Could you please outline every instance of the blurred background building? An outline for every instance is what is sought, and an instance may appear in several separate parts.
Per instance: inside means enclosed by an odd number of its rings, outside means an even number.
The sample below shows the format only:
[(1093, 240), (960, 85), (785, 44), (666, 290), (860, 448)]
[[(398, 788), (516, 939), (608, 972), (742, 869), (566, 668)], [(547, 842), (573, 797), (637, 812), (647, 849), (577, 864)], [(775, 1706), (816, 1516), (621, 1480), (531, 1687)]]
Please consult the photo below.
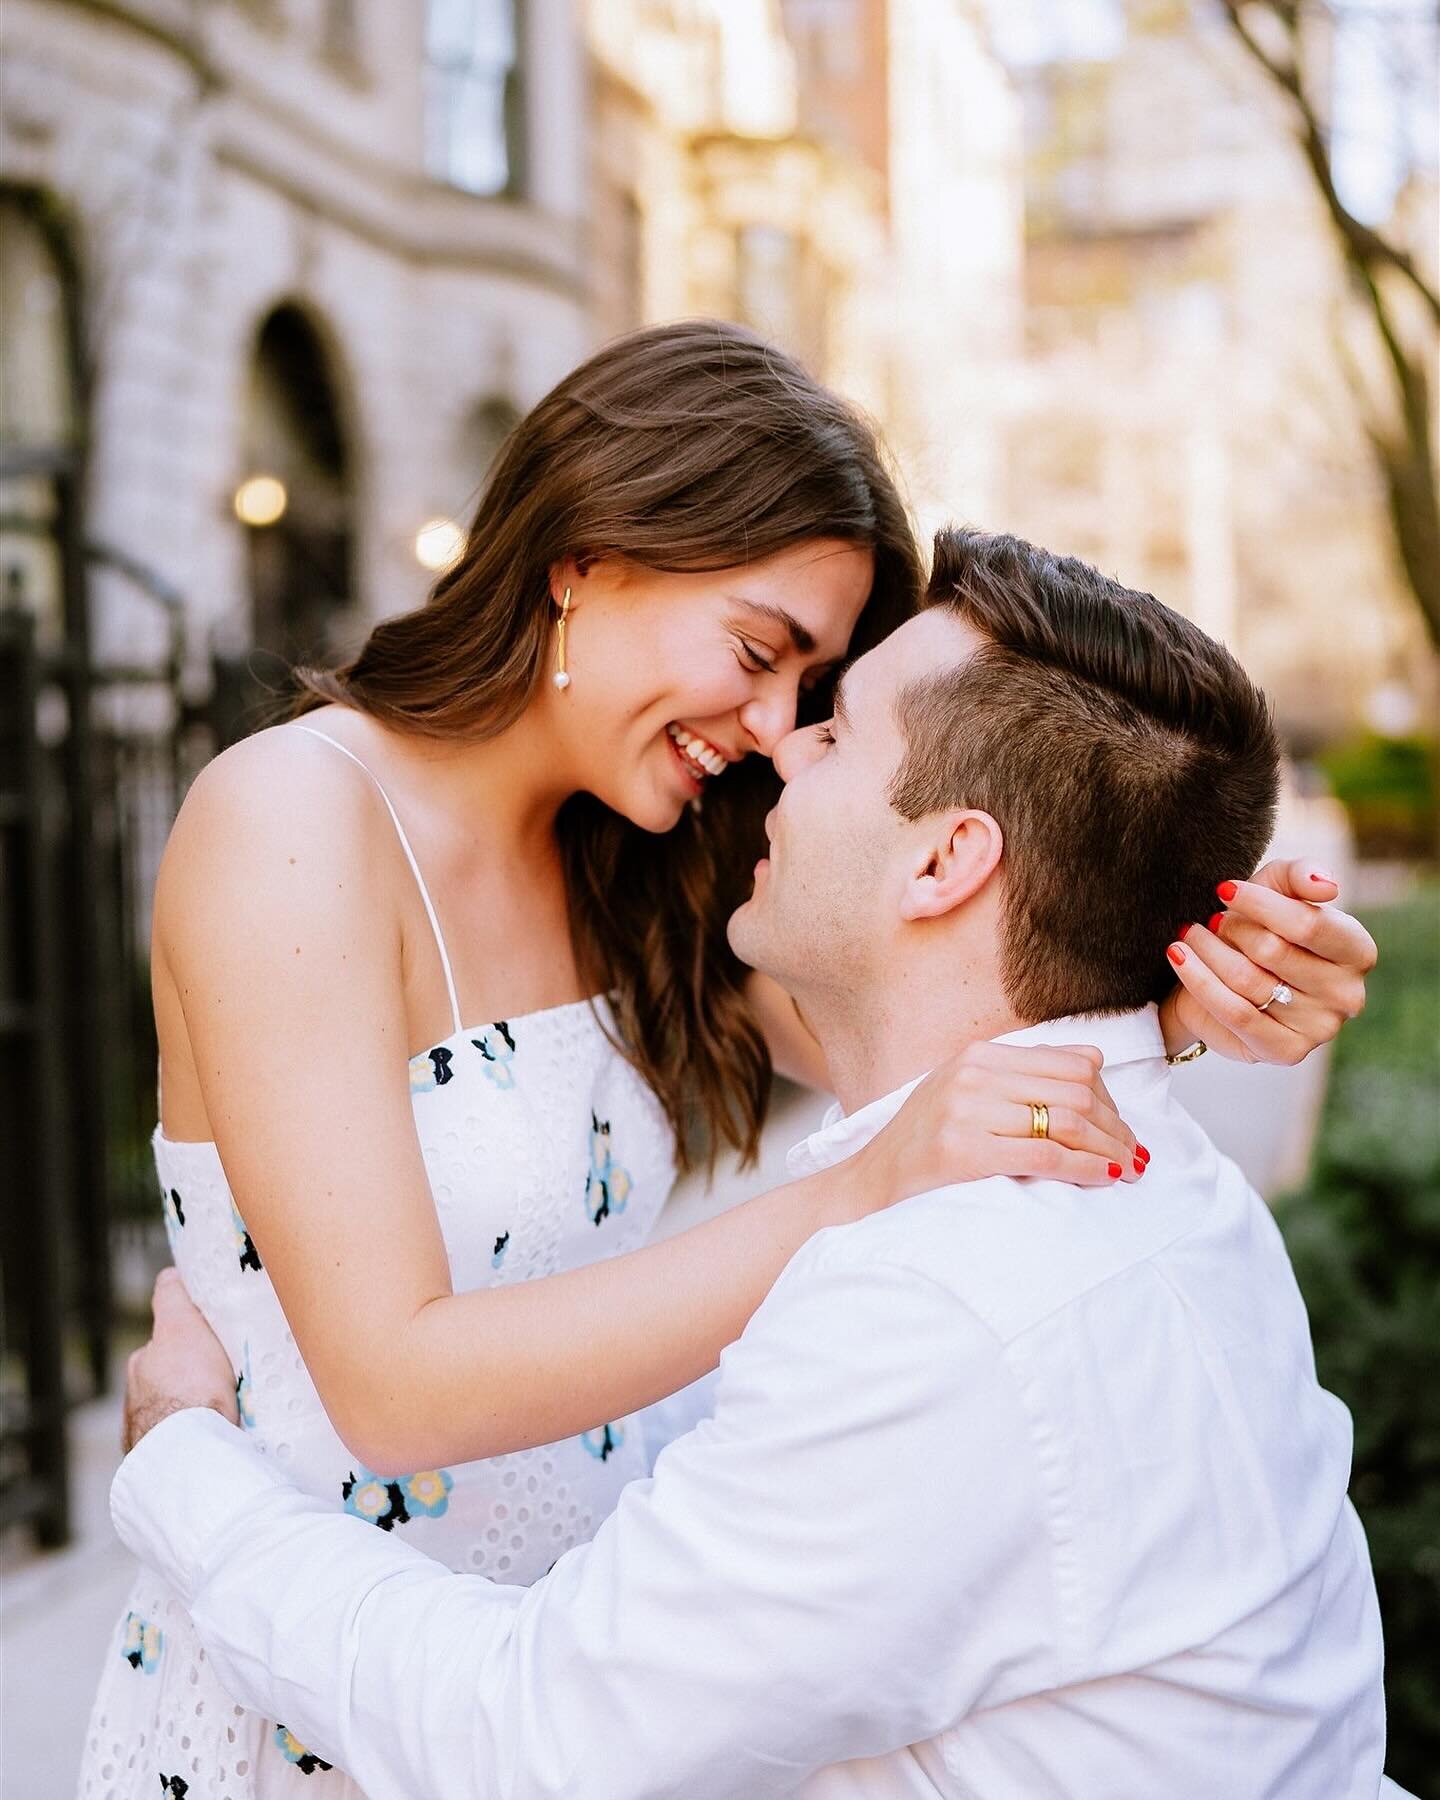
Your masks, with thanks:
[[(597, 342), (641, 323), (700, 313), (739, 318), (783, 343), (882, 422), (925, 533), (950, 516), (1013, 529), (1147, 587), (1230, 643), (1273, 694), (1306, 791), (1335, 788), (1369, 858), (1433, 860), (1440, 539), (1435, 528), (1436, 9), (1424, 0), (1311, 0), (1230, 8), (1214, 0), (426, 0), (7, 0), (0, 26), (0, 1225), (6, 1319), (0, 1383), (0, 1534), (60, 1543), (70, 1527), (69, 1409), (108, 1384), (115, 1327), (145, 1290), (158, 1228), (148, 1161), (154, 1063), (145, 957), (153, 870), (186, 782), (205, 759), (253, 724), (293, 658), (340, 655), (379, 615), (415, 605), (453, 554), (492, 455), (516, 418)], [(1321, 1095), (1316, 1065), (1298, 1141), (1254, 1150), (1272, 1187), (1300, 1180)], [(1287, 56), (1302, 71), (1331, 192), (1307, 157)]]
[[(1346, 363), (1370, 359), (1372, 330), (1354, 297), (1313, 177), (1291, 145), (1284, 95), (1269, 91), (1241, 45), (1210, 9), (1155, 1), (1128, 7), (1127, 29), (1104, 60), (1050, 59), (1016, 71), (1025, 111), (1026, 233), (1025, 378), (1012, 383), (1005, 520), (1042, 543), (1062, 545), (1164, 598), (1231, 645), (1272, 694), (1291, 745), (1307, 752), (1345, 733), (1414, 673), (1425, 687), (1423, 624), (1405, 587)], [(1414, 172), (1434, 209), (1434, 168)], [(1424, 248), (1434, 278), (1434, 236)]]

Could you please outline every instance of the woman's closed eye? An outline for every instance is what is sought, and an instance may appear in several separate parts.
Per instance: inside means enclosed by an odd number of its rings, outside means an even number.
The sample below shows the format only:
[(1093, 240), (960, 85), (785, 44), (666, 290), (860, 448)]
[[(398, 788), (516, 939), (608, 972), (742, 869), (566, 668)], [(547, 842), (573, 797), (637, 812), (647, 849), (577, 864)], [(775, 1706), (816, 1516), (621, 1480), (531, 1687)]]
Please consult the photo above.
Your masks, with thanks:
[(759, 649), (744, 638), (739, 638), (739, 642), (743, 656), (737, 653), (737, 661), (751, 672), (764, 672), (772, 674), (776, 673), (776, 664), (765, 657)]

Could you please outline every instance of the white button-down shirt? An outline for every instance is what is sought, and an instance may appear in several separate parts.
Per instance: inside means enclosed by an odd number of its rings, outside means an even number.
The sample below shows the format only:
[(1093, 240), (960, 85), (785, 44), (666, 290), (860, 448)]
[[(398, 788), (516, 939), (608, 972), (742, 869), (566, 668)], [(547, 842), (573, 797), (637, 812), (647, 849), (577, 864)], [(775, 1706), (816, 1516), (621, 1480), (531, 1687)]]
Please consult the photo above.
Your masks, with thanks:
[[(713, 1415), (667, 1448), (596, 1534), (527, 1591), (448, 1571), (398, 1540), (296, 1491), (215, 1413), (176, 1414), (141, 1443), (117, 1476), (112, 1510), (124, 1541), (183, 1593), (224, 1684), (383, 1799), (494, 1800), (949, 1796), (963, 1800), (1374, 1800), (1384, 1759), (1380, 1628), (1366, 1544), (1346, 1494), (1352, 1436), (1347, 1412), (1316, 1383), (1305, 1313), (1278, 1233), (1263, 1203), (1174, 1101), (1152, 1010), (1110, 1021), (1055, 1021), (1007, 1041), (1099, 1043), (1115, 1103), (1154, 1156), (1143, 1181), (1102, 1191), (999, 1178), (948, 1188), (817, 1235), (796, 1255), (721, 1366)], [(827, 1125), (791, 1155), (796, 1173), (827, 1168), (868, 1140), (903, 1103), (904, 1091)]]

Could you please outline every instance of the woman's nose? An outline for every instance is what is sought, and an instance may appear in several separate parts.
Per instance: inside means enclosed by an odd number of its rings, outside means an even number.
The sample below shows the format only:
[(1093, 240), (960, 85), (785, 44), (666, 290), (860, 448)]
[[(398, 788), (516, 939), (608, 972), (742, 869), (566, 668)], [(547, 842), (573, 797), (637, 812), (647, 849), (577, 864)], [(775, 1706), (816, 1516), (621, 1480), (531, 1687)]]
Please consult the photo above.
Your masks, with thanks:
[(788, 694), (776, 693), (749, 701), (739, 711), (740, 722), (758, 751), (773, 759), (778, 745), (795, 727), (798, 697), (792, 692)]
[(783, 780), (788, 783), (811, 759), (810, 749), (814, 741), (814, 732), (807, 728), (789, 730), (776, 744), (772, 753), (773, 764)]

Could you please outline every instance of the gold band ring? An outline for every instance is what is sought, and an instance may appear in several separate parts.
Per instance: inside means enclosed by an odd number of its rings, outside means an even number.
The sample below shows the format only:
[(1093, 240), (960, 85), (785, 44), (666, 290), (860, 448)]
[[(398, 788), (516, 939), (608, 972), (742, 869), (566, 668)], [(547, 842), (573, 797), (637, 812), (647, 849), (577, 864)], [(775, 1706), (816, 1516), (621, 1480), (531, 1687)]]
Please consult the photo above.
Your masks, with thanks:
[(1044, 1103), (1029, 1102), (1031, 1114), (1031, 1137), (1037, 1139), (1047, 1139), (1049, 1134), (1049, 1115), (1048, 1108)]
[(1165, 1060), (1169, 1066), (1176, 1066), (1194, 1061), (1207, 1052), (1208, 1047), (1202, 1040), (1197, 1040), (1183, 1050), (1173, 1055), (1166, 1055)]

